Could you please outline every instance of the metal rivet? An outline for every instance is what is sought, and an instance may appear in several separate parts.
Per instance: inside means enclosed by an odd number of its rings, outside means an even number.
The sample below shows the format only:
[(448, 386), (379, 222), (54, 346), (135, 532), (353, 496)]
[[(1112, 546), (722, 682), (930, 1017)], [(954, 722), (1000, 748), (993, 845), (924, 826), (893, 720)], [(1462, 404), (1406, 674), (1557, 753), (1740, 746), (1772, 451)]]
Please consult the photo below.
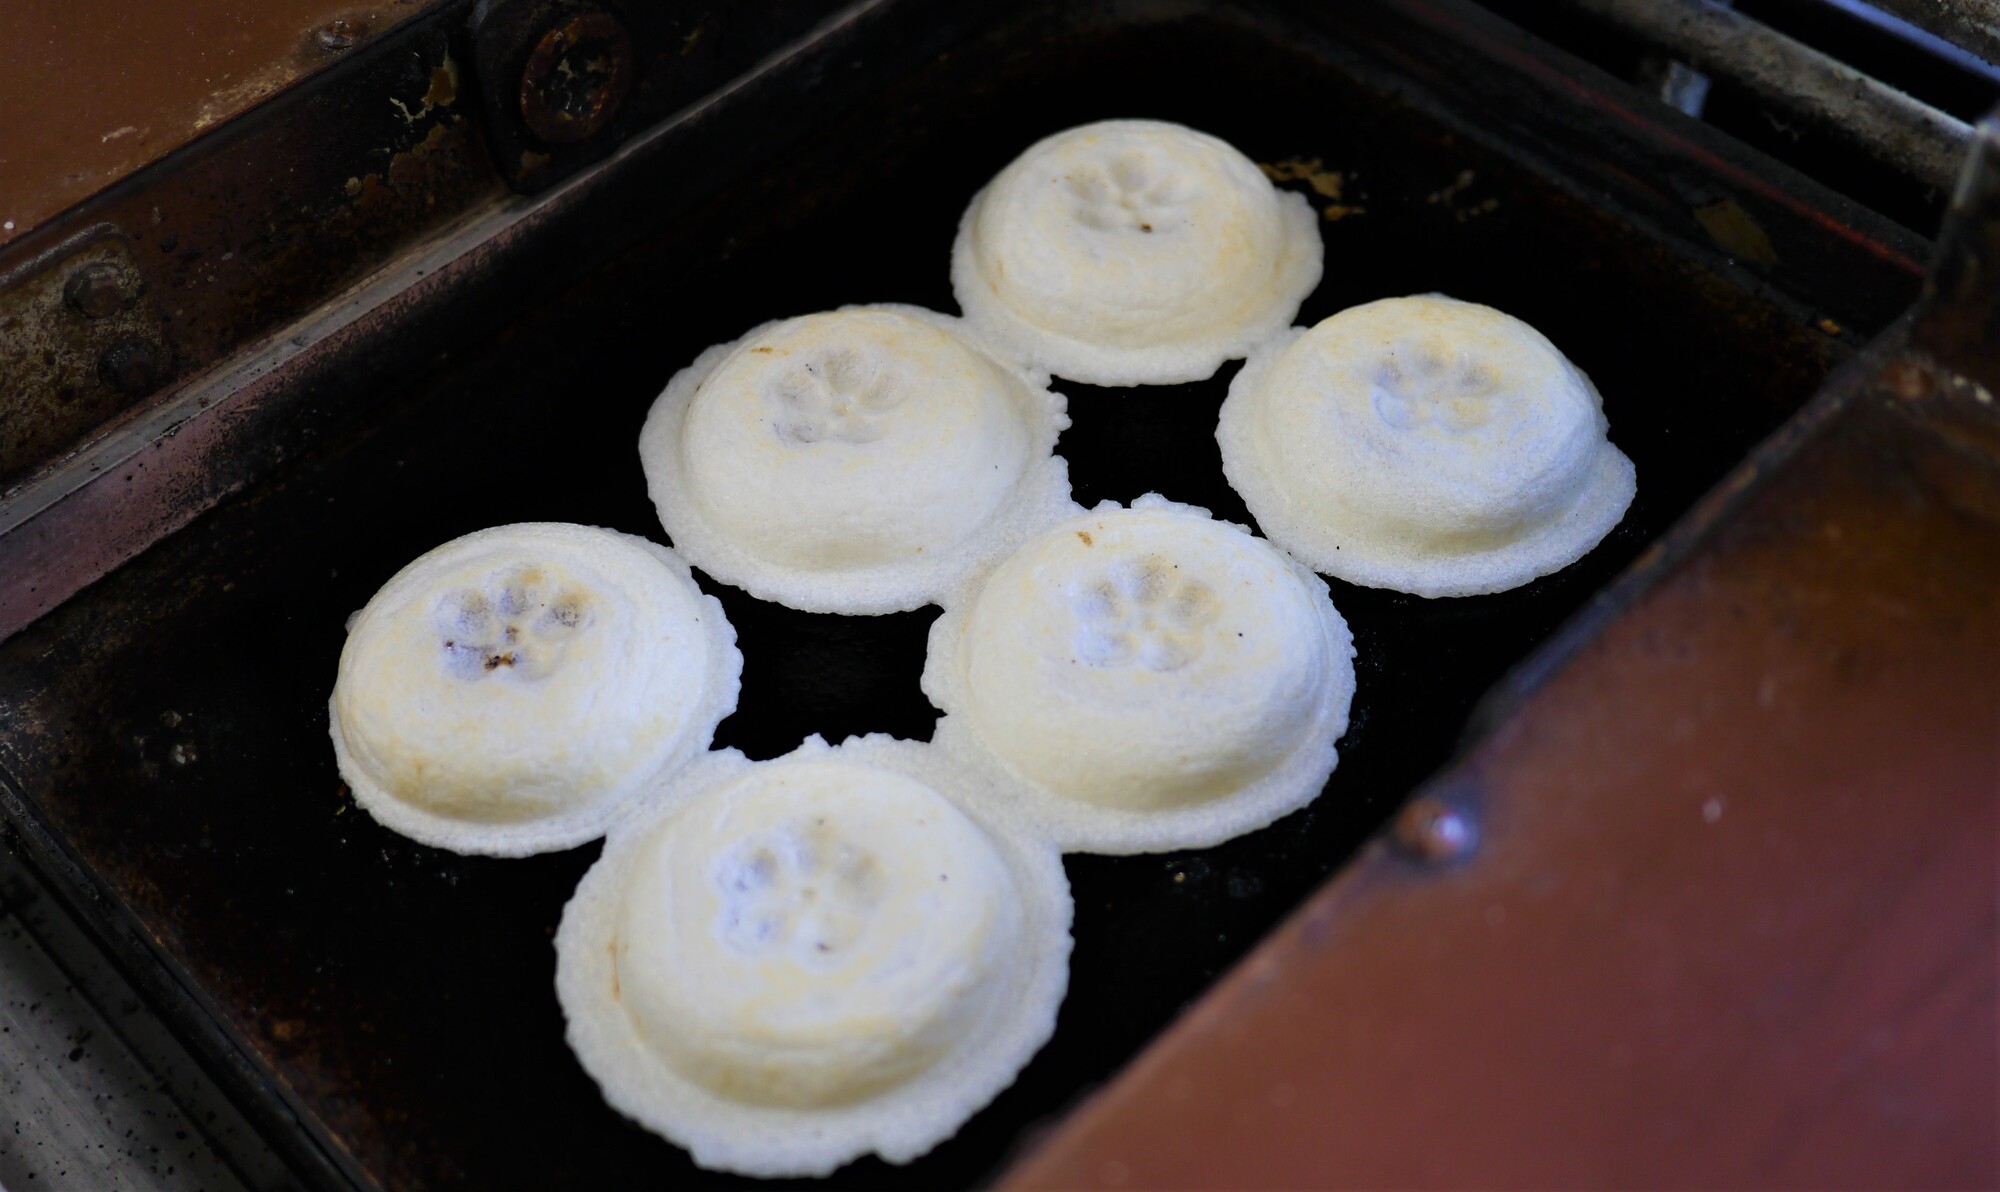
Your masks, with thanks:
[(1392, 830), (1393, 838), (1401, 849), (1415, 858), (1430, 862), (1444, 862), (1459, 859), (1471, 853), (1476, 846), (1477, 832), (1471, 815), (1430, 795), (1411, 800), (1396, 817)]
[(64, 284), (64, 297), (71, 307), (88, 318), (97, 319), (113, 315), (131, 303), (133, 296), (127, 292), (120, 271), (111, 264), (94, 262), (77, 269)]
[(535, 45), (522, 72), (519, 101), (524, 122), (535, 136), (552, 145), (583, 141), (602, 129), (618, 111), (633, 77), (634, 57), (631, 42), (622, 24), (608, 13), (595, 11), (580, 14), (548, 30)]
[(99, 374), (106, 384), (127, 396), (141, 394), (153, 390), (164, 374), (165, 354), (159, 345), (148, 339), (129, 335), (114, 342), (99, 356)]
[(368, 28), (365, 22), (350, 18), (337, 18), (326, 23), (315, 31), (315, 41), (322, 49), (332, 52), (344, 51), (358, 44), (367, 36)]

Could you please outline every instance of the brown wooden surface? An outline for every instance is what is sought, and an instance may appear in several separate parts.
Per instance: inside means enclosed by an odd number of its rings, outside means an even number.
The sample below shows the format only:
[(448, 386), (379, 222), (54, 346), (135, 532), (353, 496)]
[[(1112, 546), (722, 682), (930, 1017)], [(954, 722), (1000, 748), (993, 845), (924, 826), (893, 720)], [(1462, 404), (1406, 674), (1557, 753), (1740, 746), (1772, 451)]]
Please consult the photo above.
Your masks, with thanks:
[(329, 51), (314, 34), (329, 21), (345, 18), (364, 41), (423, 9), (415, 0), (44, 0), (8, 0), (0, 10), (0, 155), (0, 245), (232, 117), (347, 51)]
[(1586, 648), (1430, 791), (1476, 817), (1483, 837), (1469, 861), (1431, 868), (1378, 844), (1011, 1173), (1003, 1188), (1392, 1187), (1994, 1187), (2000, 1179), (1996, 1150), (1996, 740), (2000, 740), (2000, 486), (1994, 456), (1936, 429), (1935, 403), (1959, 402), (1956, 419), (1993, 425), (1990, 405), (1924, 393), (1893, 368), (1882, 384), (1849, 402)]

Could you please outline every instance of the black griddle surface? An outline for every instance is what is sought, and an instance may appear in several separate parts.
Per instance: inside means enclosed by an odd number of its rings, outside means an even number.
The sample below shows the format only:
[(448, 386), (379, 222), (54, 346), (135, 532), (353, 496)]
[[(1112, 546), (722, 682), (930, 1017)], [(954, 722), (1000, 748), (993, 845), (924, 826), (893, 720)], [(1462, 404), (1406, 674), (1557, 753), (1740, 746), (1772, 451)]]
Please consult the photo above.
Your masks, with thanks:
[[(324, 443), (0, 647), (0, 767), (37, 821), (221, 1024), (213, 1044), (253, 1056), (348, 1152), (353, 1168), (388, 1187), (624, 1188), (731, 1184), (608, 1110), (563, 1043), (549, 935), (598, 846), (514, 862), (460, 857), (404, 841), (356, 810), (340, 783), (326, 735), (326, 704), (347, 618), (403, 563), (450, 537), (515, 520), (569, 520), (663, 538), (646, 498), (634, 442), (651, 399), (698, 351), (763, 321), (847, 303), (904, 301), (952, 311), (946, 256), (963, 203), (1034, 138), (1078, 122), (1125, 115), (1180, 120), (1229, 139), (1258, 161), (1316, 157), (1343, 174), (1344, 217), (1324, 221), (1327, 274), (1300, 321), (1383, 296), (1436, 290), (1502, 307), (1539, 327), (1599, 383), (1615, 440), (1638, 464), (1639, 496), (1622, 525), (1582, 563), (1507, 594), (1439, 602), (1333, 583), (1358, 646), (1359, 689), (1339, 768), (1318, 802), (1271, 827), (1210, 850), (1129, 858), (1069, 857), (1077, 910), (1072, 984), (1054, 1039), (1000, 1098), (934, 1153), (902, 1169), (864, 1159), (826, 1181), (833, 1186), (930, 1188), (976, 1184), (1119, 1067), (1374, 832), (1409, 790), (1450, 756), (1478, 696), (1578, 609), (1814, 389), (1847, 347), (1756, 283), (1547, 178), (1543, 165), (1467, 131), (1491, 112), (1454, 116), (1388, 93), (1380, 78), (1284, 26), (1233, 17), (1124, 25), (1010, 26), (902, 78), (851, 112), (819, 113), (773, 143), (762, 167), (693, 215), (642, 234), (573, 284), (521, 295), (518, 319), (484, 336), (440, 345), (434, 368), (409, 376), (366, 427)], [(799, 613), (705, 582), (726, 605), (745, 658), (741, 704), (715, 742), (772, 758), (811, 734), (928, 737), (936, 716), (917, 688), (932, 609), (869, 619)], [(1212, 430), (1234, 363), (1211, 381), (1167, 389), (1101, 390), (1063, 382), (1074, 424), (1061, 441), (1081, 503), (1158, 493), (1250, 522), (1223, 478)], [(1849, 307), (1891, 309), (1905, 296), (1844, 296)]]

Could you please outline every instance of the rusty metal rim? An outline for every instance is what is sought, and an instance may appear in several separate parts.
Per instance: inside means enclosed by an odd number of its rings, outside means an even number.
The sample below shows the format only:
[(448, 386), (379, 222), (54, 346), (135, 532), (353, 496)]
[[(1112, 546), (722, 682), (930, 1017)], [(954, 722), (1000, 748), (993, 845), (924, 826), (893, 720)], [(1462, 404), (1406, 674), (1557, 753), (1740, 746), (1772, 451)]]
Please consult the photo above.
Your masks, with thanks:
[[(1610, 585), (1601, 591), (1541, 648), (1519, 664), (1480, 701), (1468, 723), (1459, 751), (1466, 756), (1522, 703), (1567, 664), (1652, 582), (1689, 555), (1710, 531), (1748, 498), (1764, 475), (1781, 465), (1866, 388), (1862, 379), (1885, 371), (1892, 385), (1898, 367), (1921, 367), (1941, 373), (1913, 379), (1913, 399), (1942, 389), (1967, 393), (1984, 406), (1997, 399), (1977, 375), (1930, 364), (1941, 350), (1970, 359), (1968, 336), (1976, 338), (1995, 320), (1996, 299), (1982, 281), (2000, 275), (1992, 246), (1982, 241), (1971, 212), (2000, 206), (2000, 109), (1970, 127), (1968, 152), (1958, 173), (1953, 202), (1919, 301), (1828, 381), (1821, 395), (1788, 420)], [(1954, 312), (1974, 307), (1980, 326), (1960, 327), (1953, 319)]]
[[(228, 441), (232, 425), (272, 407), (299, 401), (315, 379), (364, 362), (364, 339), (411, 311), (449, 301), (457, 283), (526, 255), (515, 250), (538, 223), (562, 217), (663, 142), (696, 125), (740, 93), (834, 41), (851, 37), (859, 24), (911, 6), (894, 0), (860, 0), (743, 74), (664, 121), (637, 133), (607, 158), (532, 198), (495, 200), (422, 239), (391, 263), (249, 350), (189, 379), (127, 415), (21, 485), (0, 494), (0, 549), (13, 563), (0, 578), (0, 641), (187, 521), (244, 482), (200, 475), (211, 446), (198, 440)], [(1669, 148), (1752, 181), (1782, 204), (1797, 205), (1790, 190), (1812, 183), (1767, 160), (1780, 182), (1756, 179), (1725, 153), (1692, 137), (1693, 129), (1674, 134)], [(1886, 260), (1902, 262), (1901, 253), (1837, 222), (1834, 229)], [(1521, 63), (1551, 86), (1574, 86), (1538, 63)], [(137, 475), (140, 490), (119, 494), (119, 482)], [(179, 479), (190, 491), (168, 492), (166, 478)], [(1426, 5), (1417, 6), (1432, 19), (1445, 19)]]
[(83, 228), (8, 270), (0, 274), (0, 290), (5, 290), (61, 262), (85, 246), (105, 236), (117, 234), (116, 226), (107, 222), (99, 222)]
[[(1990, 479), (2000, 452), (2000, 409), (1978, 379), (2000, 339), (1964, 337), (1966, 323), (1991, 329), (2000, 242), (2000, 112), (1978, 125), (1925, 292), (1916, 304), (1822, 386), (1818, 396), (1760, 445), (1593, 603), (1565, 624), (1483, 702), (1451, 762), (1418, 788), (1398, 819), (1328, 881), (1170, 1028), (1052, 1132), (1020, 1156), (998, 1186), (1011, 1189), (1080, 1186), (1114, 1186), (1149, 1177), (1115, 1156), (1194, 1125), (1178, 1107), (1190, 1103), (1222, 1119), (1225, 1115), (1200, 1089), (1199, 1067), (1274, 1080), (1296, 1073), (1259, 1023), (1283, 1022), (1281, 1044), (1296, 1041), (1339, 1000), (1326, 979), (1302, 993), (1315, 948), (1367, 912), (1362, 900), (1394, 898), (1399, 866), (1414, 869), (1455, 861), (1475, 836), (1473, 808), (1499, 821), (1512, 797), (1516, 814), (1541, 797), (1537, 785), (1490, 791), (1482, 766), (1549, 721), (1549, 709), (1527, 706), (1585, 651), (1616, 639), (1611, 622), (1645, 625), (1644, 598), (1670, 589), (1675, 577), (1713, 548), (1746, 509), (1791, 478), (1799, 462), (1837, 437), (1850, 416), (1891, 404), (1936, 403), (1917, 417), (1942, 442), (1951, 417), (1972, 414), (1988, 433), (1976, 455)], [(1345, 1155), (1315, 1149), (1321, 1138), (1268, 1114), (1239, 1121), (1180, 1153), (1221, 1157), (1214, 1166), (1182, 1177), (1199, 1183), (1226, 1169), (1236, 1147), (1313, 1155), (1287, 1172), (1290, 1179), (1336, 1179)], [(1633, 702), (1637, 682), (1629, 678), (1609, 691), (1617, 708)], [(1436, 1181), (1438, 1169), (1412, 1160), (1401, 1171)], [(1501, 870), (1518, 882), (1523, 866), (1518, 850)], [(1993, 1163), (1991, 1119), (1985, 1124), (1986, 1172)], [(1700, 814), (1711, 825), (1722, 812), (1716, 798)], [(1554, 762), (1560, 766), (1575, 746), (1557, 744)], [(1704, 613), (1711, 622), (1728, 619), (1719, 607)], [(1814, 799), (1821, 789), (1815, 784), (1796, 787)], [(1977, 882), (1964, 889), (1978, 905)], [(1323, 1112), (1349, 1109), (1320, 1101)], [(1387, 860), (1393, 844), (1403, 860)], [(1321, 978), (1334, 969), (1322, 959)]]
[[(244, 374), (244, 384), (267, 391), (285, 382), (272, 376), (298, 355), (327, 367), (355, 357), (354, 341), (366, 335), (368, 323), (393, 316), (393, 305), (400, 295), (414, 295), (411, 301), (428, 301), (431, 291), (421, 281), (425, 273), (421, 261), (404, 261), (397, 268), (377, 275), (378, 281), (396, 280), (402, 289), (384, 290), (382, 300), (371, 304), (364, 301), (373, 290), (358, 286), (350, 303), (323, 308), (325, 333), (317, 340), (309, 339), (289, 356), (283, 353), (263, 372)], [(463, 249), (465, 238), (477, 236), (482, 220), (495, 221), (489, 226), (511, 230), (536, 218), (554, 199), (553, 194), (540, 200), (503, 204), (498, 213), (486, 212), (428, 240), (425, 259), (445, 262), (439, 268), (461, 271), (478, 268), (479, 248)], [(496, 245), (492, 250), (496, 255), (504, 246)], [(574, 185), (581, 187), (586, 181), (579, 178)], [(391, 306), (391, 313), (384, 313), (383, 306)], [(346, 334), (359, 323), (360, 330)], [(417, 276), (406, 276), (413, 267)], [(456, 256), (453, 245), (461, 246)]]
[[(508, 198), (471, 212), (420, 241), (390, 265), (270, 337), (265, 344), (191, 379), (117, 423), (37, 476), (0, 495), (0, 539), (19, 531), (95, 486), (105, 485), (152, 447), (174, 458), (173, 440), (196, 423), (219, 424), (238, 409), (282, 389), (293, 372), (334, 367), (350, 353), (359, 353), (369, 329), (383, 325), (392, 309), (444, 300), (456, 282), (504, 252), (537, 224), (565, 212), (662, 141), (705, 118), (739, 94), (853, 31), (859, 23), (898, 4), (898, 0), (859, 0), (813, 30), (667, 120), (632, 137), (611, 156), (534, 198)], [(167, 510), (137, 532), (140, 540), (117, 543), (114, 557), (91, 580), (198, 514), (199, 510)], [(0, 641), (34, 618), (9, 605), (0, 609)], [(37, 263), (67, 251), (60, 246), (35, 258)], [(130, 525), (108, 529), (130, 533)]]
[[(97, 897), (91, 913), (75, 916), (120, 964), (123, 972), (181, 1038), (221, 1043), (190, 1048), (190, 1052), (225, 1090), (256, 1089), (264, 1095), (234, 1097), (238, 1107), (260, 1130), (266, 1141), (296, 1173), (308, 1177), (315, 1186), (378, 1187), (311, 1115), (298, 1113), (288, 1092), (279, 1086), (273, 1074), (250, 1059), (254, 1052), (215, 1004), (181, 975), (128, 909), (114, 899)], [(96, 891), (94, 879), (60, 840), (45, 830), (24, 805), (8, 766), (0, 763), (0, 811), (5, 813), (6, 826), (26, 847), (18, 853), (60, 897), (73, 898), (78, 890)]]

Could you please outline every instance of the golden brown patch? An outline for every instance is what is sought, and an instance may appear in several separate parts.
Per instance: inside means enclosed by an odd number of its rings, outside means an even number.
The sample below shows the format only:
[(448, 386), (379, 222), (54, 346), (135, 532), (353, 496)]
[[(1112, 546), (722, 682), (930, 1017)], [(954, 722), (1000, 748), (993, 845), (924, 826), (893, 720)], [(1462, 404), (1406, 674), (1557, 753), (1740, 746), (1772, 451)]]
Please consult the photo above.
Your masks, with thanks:
[(448, 106), (455, 102), (458, 92), (459, 77), (456, 62), (447, 56), (438, 68), (433, 71), (429, 87), (422, 101), (426, 109)]
[(1086, 547), (1093, 546), (1093, 541), (1092, 536), (1086, 531), (1076, 531), (1078, 537)]
[(1323, 197), (1336, 200), (1341, 197), (1344, 180), (1343, 173), (1325, 169), (1321, 157), (1308, 158), (1294, 157), (1271, 163), (1259, 163), (1259, 167), (1273, 182), (1304, 181), (1314, 191)]

